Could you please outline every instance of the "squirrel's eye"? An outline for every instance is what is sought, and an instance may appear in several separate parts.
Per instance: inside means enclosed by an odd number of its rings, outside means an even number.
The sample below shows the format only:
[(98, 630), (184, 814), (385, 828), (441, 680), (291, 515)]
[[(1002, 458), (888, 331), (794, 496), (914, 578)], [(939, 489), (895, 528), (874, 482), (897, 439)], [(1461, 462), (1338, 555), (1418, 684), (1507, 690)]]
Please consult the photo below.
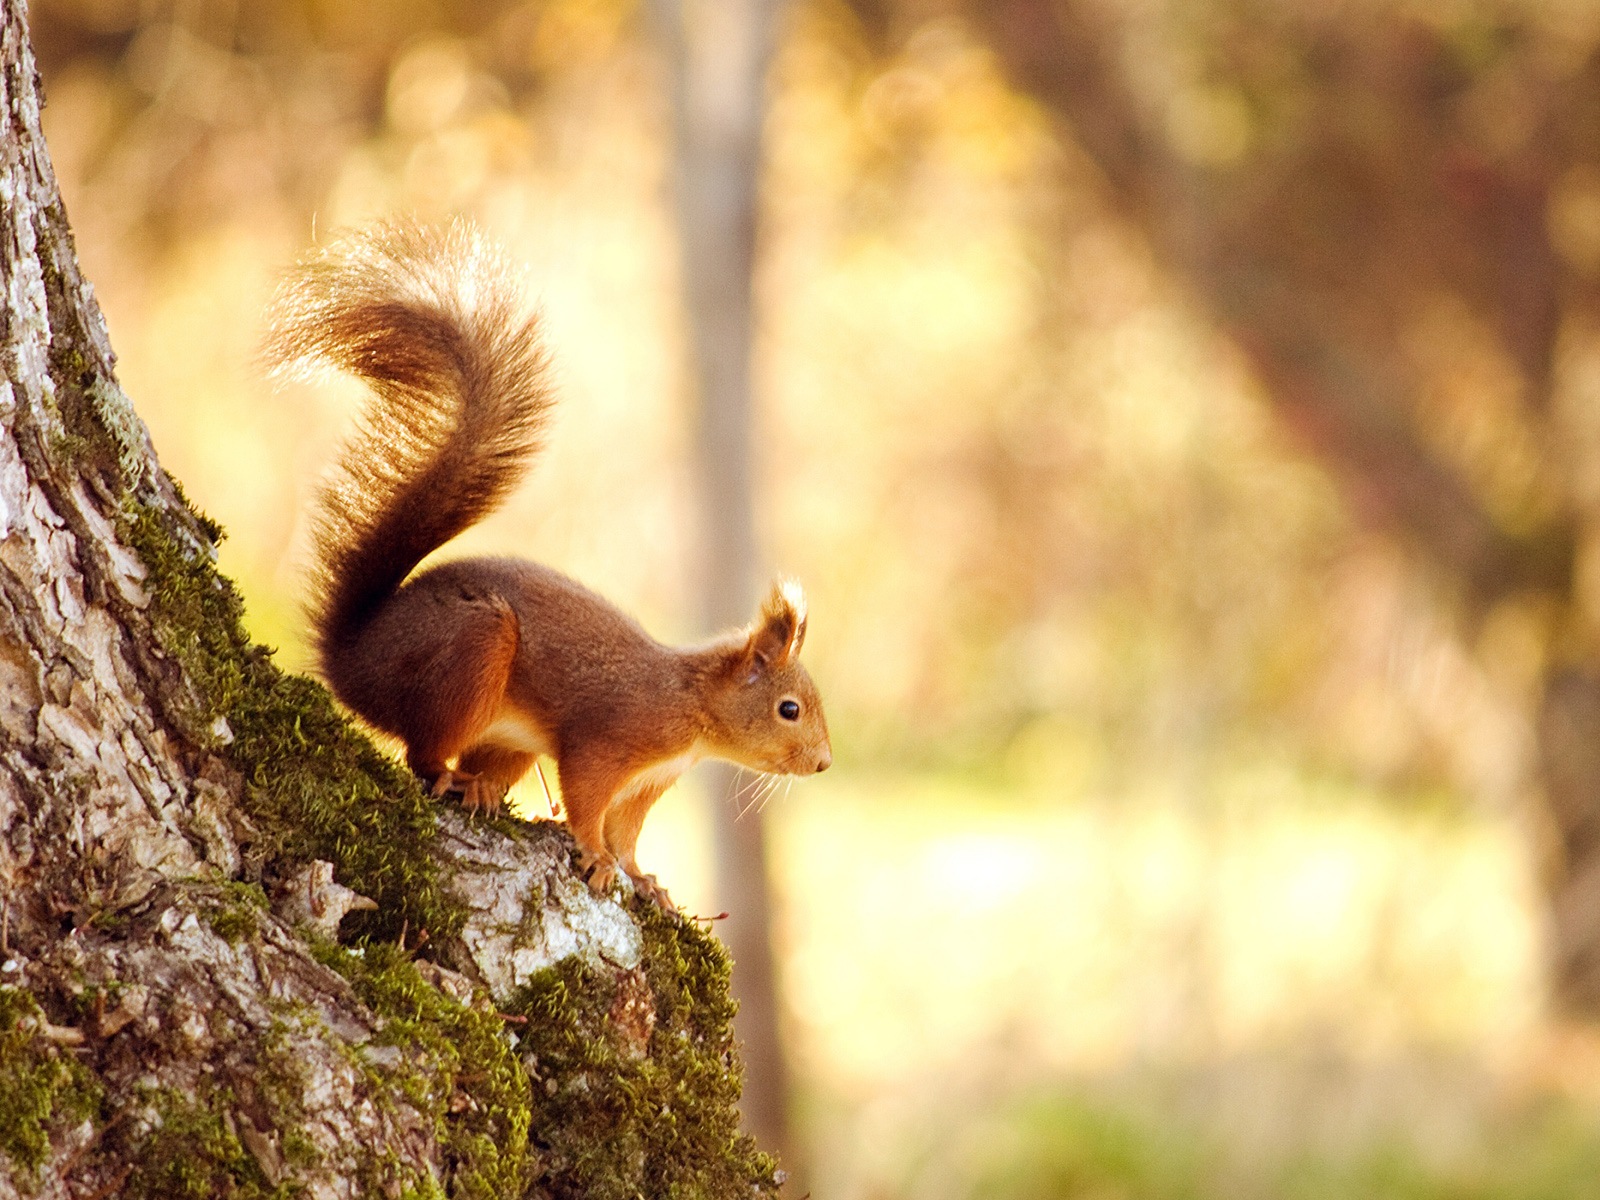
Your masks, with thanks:
[(799, 719), (800, 713), (800, 706), (798, 702), (792, 699), (785, 699), (778, 705), (778, 714), (787, 721), (795, 721)]

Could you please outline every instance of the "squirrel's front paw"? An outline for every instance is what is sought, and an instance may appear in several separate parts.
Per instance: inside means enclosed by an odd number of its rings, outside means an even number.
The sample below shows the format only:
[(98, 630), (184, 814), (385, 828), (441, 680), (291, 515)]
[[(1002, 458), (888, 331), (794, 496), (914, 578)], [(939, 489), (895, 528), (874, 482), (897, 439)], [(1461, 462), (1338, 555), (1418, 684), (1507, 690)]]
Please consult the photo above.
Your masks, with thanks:
[(581, 875), (595, 894), (602, 896), (608, 894), (616, 880), (617, 869), (614, 858), (608, 854), (593, 854), (585, 850), (580, 856), (578, 866)]
[(658, 881), (654, 875), (641, 874), (636, 876), (630, 875), (635, 894), (652, 902), (665, 913), (669, 915), (676, 915), (678, 910), (667, 891)]

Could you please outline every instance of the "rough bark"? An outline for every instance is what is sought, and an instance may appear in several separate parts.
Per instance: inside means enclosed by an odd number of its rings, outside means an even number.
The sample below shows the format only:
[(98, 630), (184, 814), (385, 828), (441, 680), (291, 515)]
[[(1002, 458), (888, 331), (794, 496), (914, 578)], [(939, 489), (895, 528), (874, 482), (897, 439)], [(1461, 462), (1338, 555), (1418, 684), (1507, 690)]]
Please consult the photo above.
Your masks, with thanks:
[[(781, 4), (776, 0), (740, 0), (736, 3), (656, 0), (671, 76), (675, 123), (677, 212), (682, 252), (682, 278), (693, 348), (698, 404), (696, 447), (704, 555), (699, 577), (702, 626), (709, 632), (746, 622), (756, 606), (759, 567), (752, 480), (752, 405), (753, 284), (766, 78)], [(737, 965), (733, 988), (740, 1007), (737, 1024), (749, 1073), (742, 1109), (746, 1128), (789, 1163), (798, 1162), (787, 1121), (787, 1070), (781, 1039), (768, 876), (766, 823), (760, 808), (742, 814), (725, 802), (714, 806), (717, 900), (730, 914), (721, 930)], [(719, 764), (706, 772), (713, 795), (721, 799), (735, 792), (734, 769)]]
[(192, 511), (156, 461), (146, 432), (116, 383), (105, 325), (79, 269), (39, 127), (38, 87), (21, 5), (7, 4), (0, 27), (0, 78), (7, 121), (0, 133), (0, 515), (0, 1196), (745, 1196), (775, 1192), (773, 1163), (737, 1132), (738, 1081), (724, 951), (708, 934), (623, 898), (596, 898), (574, 877), (564, 829), (506, 821), (476, 824), (434, 807), (414, 782), (346, 723), (318, 684), (282, 673), (241, 633), (238, 599), (213, 566), (217, 529)]

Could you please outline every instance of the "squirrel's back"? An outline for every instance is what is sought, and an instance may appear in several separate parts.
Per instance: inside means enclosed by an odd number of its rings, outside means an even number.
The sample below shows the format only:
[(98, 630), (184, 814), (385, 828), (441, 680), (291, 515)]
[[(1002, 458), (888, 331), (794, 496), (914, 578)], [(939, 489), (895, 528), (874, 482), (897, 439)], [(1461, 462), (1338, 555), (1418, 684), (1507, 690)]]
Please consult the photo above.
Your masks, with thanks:
[(547, 382), (548, 358), (514, 269), (490, 243), (464, 222), (439, 227), (393, 220), (341, 239), (302, 261), (278, 292), (271, 316), (267, 353), (280, 371), (335, 367), (365, 381), (377, 398), (318, 498), (311, 622), (325, 669), (331, 649), (349, 641), (425, 556), (488, 514), (518, 482), (541, 441), (552, 399)]

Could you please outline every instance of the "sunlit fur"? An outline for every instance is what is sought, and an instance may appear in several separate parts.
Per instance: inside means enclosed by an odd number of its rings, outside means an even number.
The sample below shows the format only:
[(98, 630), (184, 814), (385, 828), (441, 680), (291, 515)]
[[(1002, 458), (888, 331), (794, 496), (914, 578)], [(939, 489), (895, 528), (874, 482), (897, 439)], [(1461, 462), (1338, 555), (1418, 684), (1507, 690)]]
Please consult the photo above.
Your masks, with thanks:
[[(456, 793), (470, 809), (497, 807), (506, 789), (546, 754), (557, 762), (568, 820), (596, 890), (608, 888), (619, 865), (641, 892), (669, 908), (667, 893), (634, 862), (637, 836), (650, 806), (695, 760), (717, 756), (763, 772), (810, 775), (831, 764), (831, 747), (818, 691), (798, 659), (806, 631), (805, 595), (793, 581), (778, 582), (750, 627), (687, 650), (665, 647), (602, 597), (548, 567), (516, 558), (476, 558), (444, 563), (406, 579), (425, 556), (492, 510), (520, 480), (539, 445), (551, 402), (539, 330), (504, 259), (465, 224), (437, 228), (396, 221), (336, 243), (301, 264), (277, 297), (268, 353), (287, 370), (334, 366), (367, 381), (378, 401), (320, 498), (316, 526), (317, 565), (311, 614), (322, 671), (339, 698), (369, 722), (405, 741), (408, 764), (441, 794)], [(801, 706), (796, 720), (780, 715), (785, 699)]]

